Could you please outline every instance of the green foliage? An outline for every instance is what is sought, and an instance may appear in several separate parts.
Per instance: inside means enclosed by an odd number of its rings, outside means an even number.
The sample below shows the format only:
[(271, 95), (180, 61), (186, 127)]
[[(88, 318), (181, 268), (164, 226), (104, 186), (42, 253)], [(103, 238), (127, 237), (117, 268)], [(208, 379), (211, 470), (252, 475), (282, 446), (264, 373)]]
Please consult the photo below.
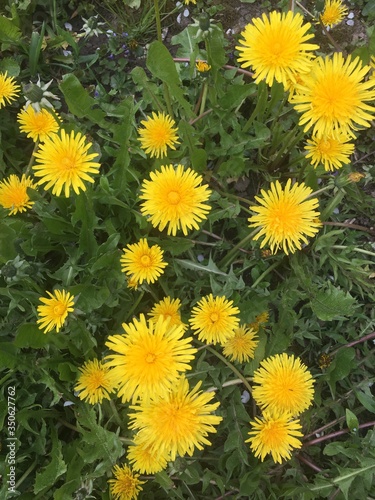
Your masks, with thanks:
[[(0, 71), (14, 77), (21, 88), (20, 98), (0, 108), (0, 178), (33, 172), (33, 141), (20, 132), (16, 115), (27, 99), (30, 81), (39, 87), (51, 82), (43, 91), (59, 115), (65, 132), (82, 132), (101, 166), (92, 184), (85, 181), (86, 190), (67, 198), (53, 196), (49, 190), (29, 191), (33, 208), (9, 217), (7, 208), (0, 206), (0, 389), (3, 402), (14, 388), (16, 412), (16, 490), (21, 499), (110, 498), (108, 484), (114, 464), (123, 464), (135, 433), (129, 428), (129, 406), (116, 397), (91, 406), (74, 391), (84, 362), (108, 355), (107, 338), (122, 331), (121, 325), (148, 311), (166, 295), (180, 299), (182, 320), (187, 324), (193, 308), (204, 295), (225, 296), (239, 308), (240, 323), (256, 328), (259, 342), (253, 359), (245, 363), (223, 359), (221, 345), (207, 346), (193, 337), (198, 352), (187, 377), (191, 385), (202, 381), (202, 390), (212, 392), (220, 403), (217, 414), (224, 417), (215, 434), (208, 435), (212, 445), (168, 463), (166, 470), (148, 475), (140, 499), (183, 499), (243, 498), (262, 499), (369, 498), (374, 496), (374, 381), (373, 365), (375, 329), (374, 305), (374, 131), (360, 129), (351, 163), (334, 173), (313, 167), (305, 157), (306, 135), (298, 124), (298, 116), (281, 84), (254, 83), (251, 72), (239, 70), (234, 47), (238, 43), (226, 33), (218, 19), (234, 2), (199, 2), (189, 6), (192, 16), (181, 25), (175, 20), (187, 7), (160, 1), (162, 27), (170, 30), (164, 42), (158, 36), (154, 1), (120, 0), (97, 2), (27, 0), (1, 3), (0, 40), (2, 53)], [(293, 452), (291, 460), (278, 465), (268, 456), (262, 461), (254, 457), (247, 442), (250, 421), (260, 414), (252, 399), (246, 401), (245, 388), (251, 386), (253, 374), (265, 357), (284, 352), (300, 357), (315, 379), (314, 404), (300, 416), (304, 435), (302, 449)], [(304, 182), (316, 192), (323, 224), (317, 236), (293, 255), (267, 253), (247, 224), (255, 198), (275, 180), (285, 184), (287, 178)], [(140, 211), (141, 183), (163, 164), (181, 164), (198, 172), (211, 190), (209, 215), (188, 236), (157, 231)], [(120, 264), (122, 249), (142, 238), (161, 247), (168, 265), (157, 282), (130, 289)], [(151, 158), (142, 150), (137, 133), (142, 121), (158, 110), (172, 115), (178, 129), (179, 144), (164, 158)], [(59, 332), (42, 333), (37, 323), (40, 298), (55, 289), (67, 289), (75, 298), (74, 309)], [(355, 51), (367, 64), (374, 54), (373, 1), (361, 1), (358, 5), (369, 36)], [(11, 470), (6, 439), (2, 441), (0, 473), (4, 479)], [(9, 432), (9, 406), (0, 405), (0, 427), (5, 438)], [(212, 68), (205, 74), (196, 69), (196, 60), (207, 60)], [(286, 2), (262, 2), (263, 9), (286, 8)], [(365, 175), (357, 185), (347, 177), (354, 170)], [(94, 28), (84, 31), (82, 17), (91, 18)], [(0, 489), (0, 498), (7, 498), (9, 485), (4, 481)], [(269, 320), (259, 325), (257, 317), (267, 311)], [(249, 9), (258, 8), (252, 0), (241, 0)]]

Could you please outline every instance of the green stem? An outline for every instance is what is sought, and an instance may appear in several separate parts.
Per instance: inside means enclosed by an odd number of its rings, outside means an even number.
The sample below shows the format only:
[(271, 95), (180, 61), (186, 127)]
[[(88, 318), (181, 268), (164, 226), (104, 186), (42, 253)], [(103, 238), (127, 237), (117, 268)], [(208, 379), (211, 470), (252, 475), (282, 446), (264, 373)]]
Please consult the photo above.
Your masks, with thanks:
[(29, 162), (25, 172), (25, 175), (29, 175), (28, 174), (31, 168), (34, 163), (34, 153), (36, 152), (39, 145), (39, 141), (37, 140), (34, 145), (34, 146)]
[(227, 266), (230, 262), (234, 260), (239, 249), (240, 249), (248, 243), (258, 231), (259, 230), (258, 228), (251, 232), (236, 245), (234, 246), (220, 262), (219, 264), (219, 268), (221, 268)]
[(201, 102), (199, 113), (199, 115), (202, 115), (204, 111), (206, 103), (207, 96), (208, 90), (208, 86), (207, 82), (204, 82), (203, 85), (202, 97)]
[(133, 305), (129, 310), (128, 313), (124, 319), (124, 321), (128, 319), (132, 315), (133, 311), (135, 311), (138, 306), (143, 298), (145, 292), (143, 290), (139, 295), (139, 296)]
[[(280, 149), (275, 158), (274, 158), (268, 168), (273, 171), (277, 168), (285, 153), (292, 150), (295, 146), (302, 138), (304, 136), (304, 132), (297, 123), (294, 128), (287, 136), (287, 141), (285, 145)], [(295, 136), (295, 130), (299, 130), (299, 134), (298, 132)]]
[(345, 195), (343, 191), (339, 190), (335, 195), (333, 199), (329, 202), (325, 208), (321, 213), (320, 221), (325, 221), (333, 212), (336, 207), (337, 207), (344, 197), (344, 195)]
[(27, 477), (35, 468), (37, 465), (37, 460), (35, 460), (28, 468), (16, 483), (15, 488), (17, 491), (19, 488), (19, 487)]
[(160, 15), (159, 0), (154, 0), (155, 16), (156, 24), (157, 36), (158, 42), (159, 40), (162, 44), (163, 42), (162, 37), (161, 20)]
[[(356, 247), (355, 246), (352, 250), (362, 254), (369, 255), (375, 257), (375, 253)], [(347, 249), (348, 247), (344, 245), (333, 245), (329, 248), (334, 249)]]
[(276, 261), (266, 270), (261, 274), (258, 278), (251, 286), (251, 288), (255, 288), (263, 279), (263, 278), (279, 265), (279, 261)]
[(212, 353), (217, 357), (230, 368), (233, 372), (242, 382), (251, 395), (252, 389), (248, 381), (244, 375), (230, 362), (223, 356), (216, 351), (216, 350), (209, 346), (205, 348)]
[(111, 409), (113, 417), (116, 423), (120, 428), (124, 428), (124, 424), (121, 419), (118, 413), (117, 409), (113, 400), (111, 399), (110, 398), (109, 402)]
[[(160, 43), (163, 43), (162, 36), (161, 20), (160, 15), (159, 0), (154, 0), (155, 15), (157, 35), (157, 38)], [(168, 112), (171, 118), (174, 118), (173, 109), (172, 110), (171, 100), (168, 87), (166, 83), (167, 82), (163, 82), (163, 92)]]
[[(222, 388), (231, 386), (235, 385), (239, 385), (243, 383), (243, 379), (233, 379), (235, 380), (230, 380), (222, 384)], [(209, 388), (204, 392), (214, 392), (218, 390), (219, 390), (219, 388), (215, 386), (213, 386)], [(252, 380), (252, 377), (250, 377), (246, 379), (248, 380)]]
[(267, 86), (264, 82), (260, 82), (258, 89), (258, 94), (256, 106), (248, 120), (244, 126), (242, 130), (243, 132), (247, 132), (250, 128), (253, 122), (257, 116), (259, 112), (264, 110), (266, 99), (267, 101)]

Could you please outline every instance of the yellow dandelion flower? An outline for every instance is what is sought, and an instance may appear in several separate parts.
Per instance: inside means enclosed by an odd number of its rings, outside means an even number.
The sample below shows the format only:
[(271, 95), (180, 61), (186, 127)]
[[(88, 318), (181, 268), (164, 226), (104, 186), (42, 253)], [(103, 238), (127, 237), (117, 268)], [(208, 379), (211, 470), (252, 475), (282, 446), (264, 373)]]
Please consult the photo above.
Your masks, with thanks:
[(263, 324), (268, 322), (269, 318), (269, 312), (267, 311), (265, 311), (260, 314), (261, 315), (256, 316), (256, 322), (260, 324)]
[(19, 212), (23, 212), (32, 207), (34, 202), (30, 200), (27, 190), (37, 188), (36, 184), (33, 183), (32, 179), (24, 174), (22, 175), (21, 179), (13, 174), (6, 179), (0, 182), (0, 205), (6, 209), (10, 210), (9, 215), (14, 215)]
[(247, 329), (245, 325), (242, 325), (235, 330), (234, 336), (229, 339), (223, 346), (223, 352), (224, 356), (229, 357), (231, 361), (248, 362), (249, 360), (254, 358), (254, 351), (258, 344), (259, 340), (256, 336), (256, 332), (248, 327)]
[(299, 121), (305, 132), (312, 128), (312, 134), (320, 137), (329, 135), (336, 131), (355, 138), (353, 130), (358, 130), (358, 127), (370, 127), (371, 123), (374, 118), (375, 107), (365, 103), (375, 99), (375, 79), (363, 80), (370, 70), (370, 66), (363, 66), (358, 56), (353, 61), (350, 55), (345, 59), (342, 53), (334, 53), (332, 57), (318, 57), (314, 62), (311, 72), (304, 76), (303, 84), (298, 86), (298, 91), (291, 100), (296, 110), (302, 114)]
[(131, 289), (137, 290), (138, 288), (139, 283), (138, 282), (133, 276), (129, 276), (127, 282), (127, 287)]
[(283, 13), (272, 11), (269, 15), (263, 14), (261, 18), (253, 18), (252, 24), (248, 24), (241, 34), (244, 39), (236, 48), (240, 53), (238, 60), (243, 68), (250, 67), (255, 71), (255, 83), (265, 80), (267, 84), (271, 86), (275, 80), (286, 86), (288, 80), (294, 81), (297, 74), (309, 72), (311, 65), (311, 55), (309, 51), (317, 50), (320, 46), (306, 42), (314, 36), (306, 33), (311, 27), (310, 23), (303, 24), (303, 18), (301, 14), (290, 11)]
[(132, 400), (134, 404), (139, 397), (145, 400), (153, 396), (166, 393), (175, 385), (181, 373), (191, 369), (190, 363), (193, 359), (197, 349), (191, 346), (192, 338), (183, 338), (184, 330), (183, 326), (170, 326), (169, 321), (161, 317), (155, 324), (152, 320), (147, 323), (143, 313), (139, 320), (134, 319), (132, 323), (122, 324), (125, 334), (110, 336), (106, 344), (107, 347), (116, 353), (107, 356), (108, 364), (112, 369), (114, 377), (119, 386), (118, 395), (124, 402)]
[(56, 333), (60, 330), (64, 323), (69, 313), (74, 311), (74, 296), (64, 290), (55, 290), (53, 294), (47, 291), (50, 298), (45, 298), (43, 297), (39, 299), (43, 304), (38, 306), (37, 309), (40, 319), (37, 320), (40, 329), (44, 329), (44, 333), (47, 333), (56, 327)]
[(185, 169), (182, 165), (178, 165), (175, 169), (172, 164), (168, 166), (161, 166), (161, 170), (150, 174), (151, 180), (144, 180), (142, 185), (140, 199), (144, 201), (141, 207), (142, 214), (150, 217), (151, 224), (161, 231), (168, 225), (167, 234), (175, 236), (180, 229), (186, 237), (188, 230), (194, 229), (199, 230), (199, 223), (205, 219), (211, 207), (204, 203), (210, 196), (211, 192), (206, 185), (200, 185), (202, 181), (202, 177), (189, 168)]
[(110, 393), (114, 391), (115, 386), (112, 374), (108, 366), (97, 359), (93, 359), (84, 363), (83, 367), (78, 367), (81, 373), (78, 379), (77, 385), (75, 386), (74, 390), (79, 392), (79, 399), (88, 401), (91, 404), (102, 403), (102, 399), (110, 399)]
[(43, 142), (51, 133), (56, 133), (59, 129), (60, 126), (55, 117), (60, 118), (55, 112), (55, 116), (47, 109), (43, 108), (38, 113), (31, 105), (19, 112), (17, 116), (17, 120), (20, 124), (20, 131), (26, 133), (28, 137), (32, 138), (34, 142), (41, 141)]
[(179, 310), (181, 306), (181, 302), (180, 299), (173, 299), (170, 297), (166, 297), (154, 305), (148, 316), (156, 323), (160, 316), (166, 319), (170, 320), (169, 326), (183, 326), (184, 330), (188, 327), (182, 322), (181, 317)]
[(291, 414), (286, 412), (281, 412), (273, 410), (265, 410), (261, 418), (257, 417), (250, 424), (252, 428), (249, 433), (250, 438), (244, 442), (250, 442), (250, 447), (256, 457), (260, 457), (262, 462), (267, 454), (271, 454), (273, 459), (277, 463), (282, 463), (283, 459), (291, 459), (291, 450), (301, 448), (302, 444), (299, 438), (304, 437), (300, 431), (302, 427), (298, 419), (293, 420)]
[(365, 177), (365, 174), (364, 174), (357, 172), (353, 172), (349, 174), (348, 175), (348, 179), (352, 182), (356, 183), (360, 181), (361, 179)]
[(348, 13), (348, 8), (343, 4), (342, 0), (325, 0), (324, 10), (320, 17), (321, 21), (324, 26), (328, 26), (331, 28), (335, 25), (339, 23), (345, 18)]
[(323, 370), (324, 369), (328, 368), (332, 362), (332, 358), (329, 354), (323, 353), (319, 355), (318, 362), (319, 368)]
[(195, 5), (196, 5), (197, 1), (196, 3), (196, 0), (184, 0), (184, 4), (187, 5), (189, 5), (191, 3)]
[(179, 144), (177, 130), (175, 121), (169, 116), (164, 113), (158, 113), (153, 112), (151, 118), (141, 121), (143, 128), (138, 128), (138, 132), (140, 136), (139, 141), (143, 150), (152, 157), (161, 158), (165, 157), (167, 154), (167, 146), (173, 150), (176, 149), (175, 144)]
[(115, 465), (112, 471), (115, 478), (107, 481), (110, 485), (110, 490), (111, 494), (115, 500), (129, 500), (136, 499), (139, 493), (143, 488), (140, 486), (146, 482), (139, 480), (139, 474), (132, 472), (131, 468), (126, 465), (121, 466)]
[(259, 369), (254, 372), (253, 384), (258, 384), (253, 389), (253, 396), (257, 404), (263, 409), (267, 408), (283, 412), (289, 412), (294, 416), (298, 415), (305, 410), (311, 405), (314, 394), (313, 385), (314, 381), (310, 373), (300, 359), (283, 353), (284, 354), (271, 356), (262, 361)]
[(18, 97), (20, 90), (20, 85), (16, 84), (13, 77), (8, 77), (6, 72), (4, 73), (0, 73), (0, 108), (10, 103)]
[(207, 62), (201, 60), (197, 60), (196, 63), (196, 67), (199, 72), (202, 73), (208, 72), (211, 68), (211, 64), (210, 66)]
[(236, 329), (239, 325), (239, 320), (235, 315), (240, 313), (238, 308), (233, 305), (233, 301), (229, 301), (224, 297), (214, 297), (210, 294), (201, 299), (192, 311), (192, 316), (189, 320), (192, 329), (197, 331), (199, 340), (214, 344), (219, 343), (224, 344), (229, 338), (233, 337)]
[(221, 422), (222, 417), (211, 414), (218, 408), (219, 403), (210, 403), (213, 397), (212, 393), (199, 391), (202, 382), (197, 383), (193, 389), (189, 392), (189, 384), (185, 377), (181, 377), (177, 383), (163, 396), (155, 397), (146, 401), (142, 401), (139, 405), (130, 407), (135, 412), (129, 414), (131, 428), (138, 430), (137, 439), (145, 446), (164, 454), (170, 454), (171, 460), (175, 460), (177, 455), (182, 456), (186, 454), (192, 456), (195, 448), (202, 450), (204, 445), (211, 445), (210, 441), (206, 438), (207, 434), (216, 432), (215, 426)]
[(85, 191), (86, 187), (83, 181), (94, 182), (93, 178), (88, 174), (97, 174), (99, 171), (100, 164), (91, 160), (99, 156), (97, 153), (87, 153), (92, 144), (85, 142), (85, 137), (80, 133), (75, 134), (74, 130), (69, 135), (63, 130), (58, 134), (52, 134), (46, 138), (44, 143), (40, 145), (38, 151), (34, 153), (36, 160), (39, 164), (32, 167), (35, 172), (35, 176), (42, 178), (38, 181), (38, 185), (46, 183), (45, 189), (52, 188), (52, 194), (59, 196), (64, 188), (65, 197), (69, 197), (71, 187), (78, 195), (80, 190)]
[(169, 455), (158, 450), (153, 450), (148, 446), (144, 446), (138, 442), (137, 436), (134, 441), (134, 445), (129, 446), (128, 451), (127, 458), (133, 469), (143, 474), (155, 474), (166, 468), (169, 460)]
[(145, 281), (148, 283), (153, 283), (158, 279), (160, 275), (164, 273), (164, 269), (168, 264), (163, 261), (163, 251), (158, 245), (148, 246), (148, 241), (144, 238), (137, 243), (129, 244), (123, 250), (123, 254), (120, 259), (122, 271), (130, 277), (131, 287), (135, 288), (134, 283), (141, 284)]
[(319, 137), (315, 135), (310, 139), (307, 140), (307, 144), (304, 149), (308, 151), (305, 158), (311, 158), (310, 163), (316, 168), (318, 165), (323, 164), (325, 171), (331, 171), (341, 168), (343, 164), (350, 164), (350, 156), (354, 150), (354, 143), (347, 143), (350, 141), (350, 137), (344, 134), (336, 133)]
[(294, 253), (296, 249), (300, 250), (302, 246), (301, 242), (308, 244), (307, 236), (313, 237), (318, 231), (321, 226), (319, 219), (320, 213), (315, 210), (318, 206), (318, 198), (307, 199), (312, 192), (311, 188), (307, 187), (304, 183), (291, 185), (291, 180), (289, 179), (284, 189), (284, 191), (279, 181), (272, 183), (270, 191), (261, 190), (262, 198), (256, 196), (255, 198), (261, 206), (250, 206), (251, 210), (257, 213), (248, 219), (250, 227), (260, 227), (261, 229), (254, 237), (254, 241), (264, 236), (260, 249), (268, 243), (273, 254), (281, 247), (287, 255), (289, 252)]

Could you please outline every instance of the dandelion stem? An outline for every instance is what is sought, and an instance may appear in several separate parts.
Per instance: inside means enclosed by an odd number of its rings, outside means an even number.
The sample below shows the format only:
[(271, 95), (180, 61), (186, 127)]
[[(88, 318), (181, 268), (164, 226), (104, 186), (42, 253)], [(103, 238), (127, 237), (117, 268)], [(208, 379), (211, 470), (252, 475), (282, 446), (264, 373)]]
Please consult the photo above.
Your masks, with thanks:
[[(375, 257), (375, 253), (356, 247), (355, 246), (352, 250), (363, 254), (373, 256)], [(342, 245), (341, 245), (333, 245), (329, 248), (334, 249), (345, 249), (349, 247)]]
[[(160, 15), (159, 0), (154, 0), (155, 15), (157, 34), (157, 38), (160, 43), (163, 43), (162, 37), (161, 20)], [(168, 87), (166, 83), (167, 82), (163, 82), (163, 91), (166, 104), (168, 112), (171, 118), (174, 118), (173, 109), (172, 110), (171, 100)]]
[(264, 278), (267, 274), (268, 274), (279, 265), (279, 261), (276, 261), (266, 270), (263, 272), (251, 286), (251, 288), (255, 288)]
[(220, 262), (219, 264), (219, 268), (224, 267), (228, 265), (234, 260), (236, 256), (238, 251), (243, 247), (247, 245), (247, 244), (259, 230), (259, 228), (258, 228), (251, 232), (236, 245), (234, 246)]
[(39, 140), (37, 140), (34, 145), (34, 147), (30, 158), (29, 163), (26, 169), (25, 174), (27, 176), (31, 168), (34, 163), (35, 158), (34, 157), (34, 153), (36, 152), (39, 145)]
[(242, 382), (250, 394), (252, 391), (252, 389), (248, 381), (244, 375), (230, 362), (223, 356), (216, 351), (216, 350), (209, 346), (205, 348), (212, 353), (217, 357), (230, 368), (233, 372)]
[[(315, 439), (313, 439), (305, 443), (304, 443), (303, 447), (311, 446), (340, 436), (346, 434), (350, 432), (350, 428), (346, 428), (323, 436), (321, 436)], [(358, 430), (370, 427), (372, 427), (375, 425), (375, 421), (370, 421), (372, 422), (367, 422), (358, 426)]]
[(199, 115), (202, 115), (204, 111), (206, 103), (208, 90), (208, 86), (207, 82), (204, 82), (203, 86), (202, 97), (199, 113)]
[[(235, 385), (239, 385), (243, 383), (243, 379), (239, 379), (238, 377), (238, 379), (230, 380), (222, 384), (222, 388), (231, 386)], [(204, 392), (214, 392), (220, 389), (219, 388), (214, 386), (213, 386), (209, 388)], [(252, 378), (250, 377), (246, 379), (248, 380), (252, 380)]]

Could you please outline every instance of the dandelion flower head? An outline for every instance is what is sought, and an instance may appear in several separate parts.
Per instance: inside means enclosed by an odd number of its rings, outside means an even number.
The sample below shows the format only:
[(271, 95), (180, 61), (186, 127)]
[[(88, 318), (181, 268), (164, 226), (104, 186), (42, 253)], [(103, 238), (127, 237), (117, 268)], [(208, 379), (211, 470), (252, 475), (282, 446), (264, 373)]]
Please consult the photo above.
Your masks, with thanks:
[(202, 177), (189, 168), (185, 169), (182, 165), (178, 165), (175, 169), (172, 164), (168, 166), (161, 166), (160, 170), (150, 174), (151, 180), (144, 180), (142, 185), (140, 199), (144, 200), (141, 209), (142, 214), (149, 217), (152, 225), (161, 231), (168, 225), (167, 234), (175, 236), (180, 229), (186, 237), (188, 230), (194, 229), (199, 230), (199, 223), (205, 219), (211, 207), (204, 203), (208, 200), (211, 193), (207, 185), (201, 185)]
[(370, 66), (363, 66), (358, 56), (353, 61), (350, 55), (345, 59), (342, 53), (335, 52), (332, 57), (319, 57), (315, 59), (311, 72), (303, 77), (303, 83), (298, 88), (291, 101), (295, 108), (301, 115), (299, 124), (304, 127), (305, 133), (312, 128), (312, 134), (320, 137), (330, 135), (334, 132), (338, 132), (355, 137), (354, 131), (362, 127), (370, 127), (371, 122), (374, 118), (375, 107), (366, 103), (375, 100), (375, 79), (363, 80), (370, 70)]
[(304, 24), (302, 14), (290, 12), (284, 13), (273, 11), (268, 16), (264, 13), (261, 18), (254, 18), (251, 24), (247, 25), (242, 33), (244, 40), (240, 41), (241, 45), (236, 47), (240, 54), (238, 60), (243, 68), (252, 67), (256, 84), (265, 79), (267, 84), (271, 86), (275, 80), (281, 83), (286, 87), (289, 81), (295, 81), (296, 75), (310, 71), (312, 54), (310, 52), (319, 49), (318, 45), (306, 42), (314, 36), (307, 33), (311, 26), (309, 22)]
[(314, 381), (306, 366), (302, 363), (300, 359), (283, 353), (269, 357), (262, 361), (259, 368), (254, 373), (253, 383), (256, 384), (253, 388), (253, 396), (257, 404), (263, 409), (268, 408), (282, 412), (288, 412), (295, 416), (299, 415), (311, 405), (314, 394), (313, 385)]
[(158, 279), (160, 275), (164, 273), (164, 269), (168, 264), (163, 261), (163, 250), (157, 245), (149, 246), (147, 240), (144, 238), (137, 243), (129, 244), (123, 249), (123, 253), (120, 260), (122, 270), (130, 279), (131, 287), (136, 288), (135, 284), (142, 284), (145, 280), (148, 284), (153, 283)]
[(170, 297), (166, 297), (154, 305), (148, 316), (156, 323), (160, 316), (170, 321), (169, 326), (183, 326), (185, 330), (188, 327), (182, 322), (180, 312), (181, 303), (180, 299), (173, 299)]
[(291, 185), (291, 180), (289, 179), (284, 189), (282, 187), (279, 181), (271, 183), (270, 190), (266, 191), (262, 189), (261, 192), (262, 197), (254, 197), (260, 205), (250, 207), (250, 209), (257, 213), (248, 219), (250, 227), (261, 227), (260, 231), (254, 236), (254, 240), (264, 237), (259, 248), (263, 248), (268, 243), (273, 254), (281, 247), (287, 255), (289, 252), (294, 253), (296, 249), (300, 250), (303, 243), (308, 244), (307, 236), (311, 237), (316, 234), (321, 226), (319, 219), (320, 213), (316, 209), (318, 206), (318, 198), (306, 199), (312, 192), (311, 188), (307, 187), (304, 183)]
[(189, 321), (193, 330), (197, 330), (199, 340), (214, 344), (218, 343), (225, 344), (230, 338), (234, 336), (236, 328), (239, 326), (239, 318), (235, 316), (240, 312), (237, 306), (233, 306), (233, 301), (230, 301), (223, 296), (219, 297), (214, 297), (210, 294), (201, 299), (193, 309), (191, 317)]
[(74, 389), (75, 391), (79, 391), (79, 399), (88, 401), (91, 404), (102, 403), (102, 399), (110, 399), (110, 393), (113, 392), (115, 386), (112, 374), (107, 365), (97, 359), (93, 359), (84, 363), (79, 369), (81, 373), (78, 379), (77, 384)]
[(256, 457), (260, 457), (261, 461), (270, 453), (275, 463), (282, 463), (283, 459), (291, 459), (291, 450), (301, 448), (302, 444), (299, 438), (304, 437), (300, 431), (302, 427), (298, 419), (293, 420), (292, 415), (286, 412), (282, 412), (275, 410), (264, 410), (262, 417), (255, 417), (255, 421), (249, 422), (252, 427), (249, 433), (250, 438), (244, 442), (250, 442), (250, 447)]
[(146, 400), (156, 395), (167, 393), (176, 383), (182, 373), (192, 368), (190, 364), (197, 350), (192, 345), (192, 338), (183, 338), (184, 330), (183, 326), (170, 326), (169, 320), (160, 317), (156, 323), (150, 320), (147, 324), (144, 314), (139, 319), (135, 319), (130, 323), (121, 325), (126, 334), (110, 336), (105, 345), (115, 353), (107, 356), (108, 364), (112, 369), (115, 380), (119, 385), (118, 390), (118, 395), (125, 402), (130, 401), (135, 402), (140, 398)]
[(235, 331), (234, 336), (229, 339), (223, 346), (223, 352), (224, 356), (229, 357), (231, 361), (248, 362), (249, 360), (254, 358), (254, 351), (258, 344), (259, 340), (256, 335), (255, 331), (251, 329), (246, 327), (245, 325), (240, 325)]
[(334, 134), (326, 135), (321, 137), (315, 136), (307, 140), (307, 144), (304, 149), (308, 151), (305, 158), (311, 158), (310, 162), (315, 168), (321, 164), (323, 165), (326, 171), (333, 171), (340, 168), (345, 164), (350, 164), (350, 156), (354, 150), (354, 143), (347, 143), (352, 139), (344, 134), (336, 133)]
[(325, 0), (324, 10), (320, 17), (322, 24), (331, 28), (342, 21), (348, 13), (348, 8), (343, 4), (342, 0)]
[(348, 178), (350, 181), (351, 182), (357, 183), (358, 182), (363, 178), (365, 177), (365, 174), (363, 174), (359, 172), (350, 172), (352, 173), (348, 174)]
[(45, 138), (45, 142), (39, 146), (38, 151), (34, 153), (37, 163), (33, 168), (36, 177), (40, 177), (38, 184), (46, 184), (45, 189), (52, 189), (52, 194), (59, 196), (63, 190), (66, 197), (69, 197), (71, 187), (77, 195), (81, 191), (85, 191), (86, 187), (83, 181), (94, 182), (90, 174), (97, 174), (99, 171), (100, 164), (92, 160), (99, 155), (96, 153), (87, 153), (92, 144), (85, 141), (85, 137), (80, 133), (76, 134), (73, 130), (69, 135), (62, 129), (59, 134), (52, 134)]
[(152, 450), (150, 446), (145, 446), (139, 443), (138, 443), (137, 435), (134, 440), (134, 445), (129, 446), (128, 451), (127, 458), (133, 469), (143, 474), (155, 474), (166, 468), (169, 459), (169, 455), (158, 450)]
[(169, 454), (173, 462), (178, 454), (181, 457), (187, 454), (191, 457), (195, 448), (202, 450), (204, 445), (211, 445), (210, 441), (206, 437), (208, 433), (216, 433), (215, 427), (221, 422), (222, 417), (211, 414), (219, 407), (219, 402), (211, 403), (214, 394), (200, 391), (201, 381), (191, 390), (185, 377), (181, 377), (175, 386), (169, 391), (165, 392), (164, 396), (154, 397), (147, 401), (143, 401), (137, 406), (130, 407), (134, 412), (129, 415), (131, 422), (129, 427), (138, 430), (137, 439), (145, 446), (149, 446), (151, 450), (158, 450), (162, 453)]
[(40, 141), (44, 141), (49, 135), (58, 131), (60, 126), (56, 118), (59, 119), (59, 117), (55, 112), (55, 116), (48, 110), (44, 108), (39, 111), (37, 111), (31, 106), (26, 107), (18, 113), (17, 120), (20, 124), (20, 130), (25, 133), (35, 142)]
[(57, 333), (61, 329), (69, 313), (74, 311), (74, 296), (64, 290), (56, 290), (52, 293), (46, 291), (50, 298), (43, 298), (38, 299), (44, 304), (37, 307), (37, 311), (40, 319), (36, 320), (40, 329), (47, 333), (55, 328)]
[(32, 207), (34, 203), (30, 198), (27, 189), (35, 189), (38, 187), (34, 183), (31, 178), (23, 174), (21, 178), (14, 174), (12, 174), (8, 177), (0, 182), (0, 205), (9, 211), (9, 215), (13, 215), (23, 212)]
[(13, 77), (8, 77), (6, 72), (4, 73), (0, 73), (0, 108), (10, 103), (18, 97), (20, 90), (20, 86), (16, 84)]
[(175, 121), (170, 116), (160, 112), (157, 115), (154, 111), (151, 118), (149, 118), (140, 122), (144, 126), (137, 129), (140, 137), (139, 139), (142, 149), (152, 157), (161, 158), (166, 156), (168, 147), (174, 150), (176, 149), (175, 144), (179, 144), (176, 125)]
[(110, 485), (110, 491), (112, 496), (114, 500), (132, 500), (137, 498), (139, 493), (142, 489), (141, 485), (146, 482), (139, 480), (139, 474), (133, 472), (129, 466), (125, 465), (121, 466), (115, 465), (113, 469), (113, 474), (115, 478), (108, 481)]
[(197, 60), (196, 62), (196, 66), (197, 70), (201, 73), (205, 73), (209, 71), (211, 69), (211, 65), (210, 65), (206, 62), (201, 60)]

